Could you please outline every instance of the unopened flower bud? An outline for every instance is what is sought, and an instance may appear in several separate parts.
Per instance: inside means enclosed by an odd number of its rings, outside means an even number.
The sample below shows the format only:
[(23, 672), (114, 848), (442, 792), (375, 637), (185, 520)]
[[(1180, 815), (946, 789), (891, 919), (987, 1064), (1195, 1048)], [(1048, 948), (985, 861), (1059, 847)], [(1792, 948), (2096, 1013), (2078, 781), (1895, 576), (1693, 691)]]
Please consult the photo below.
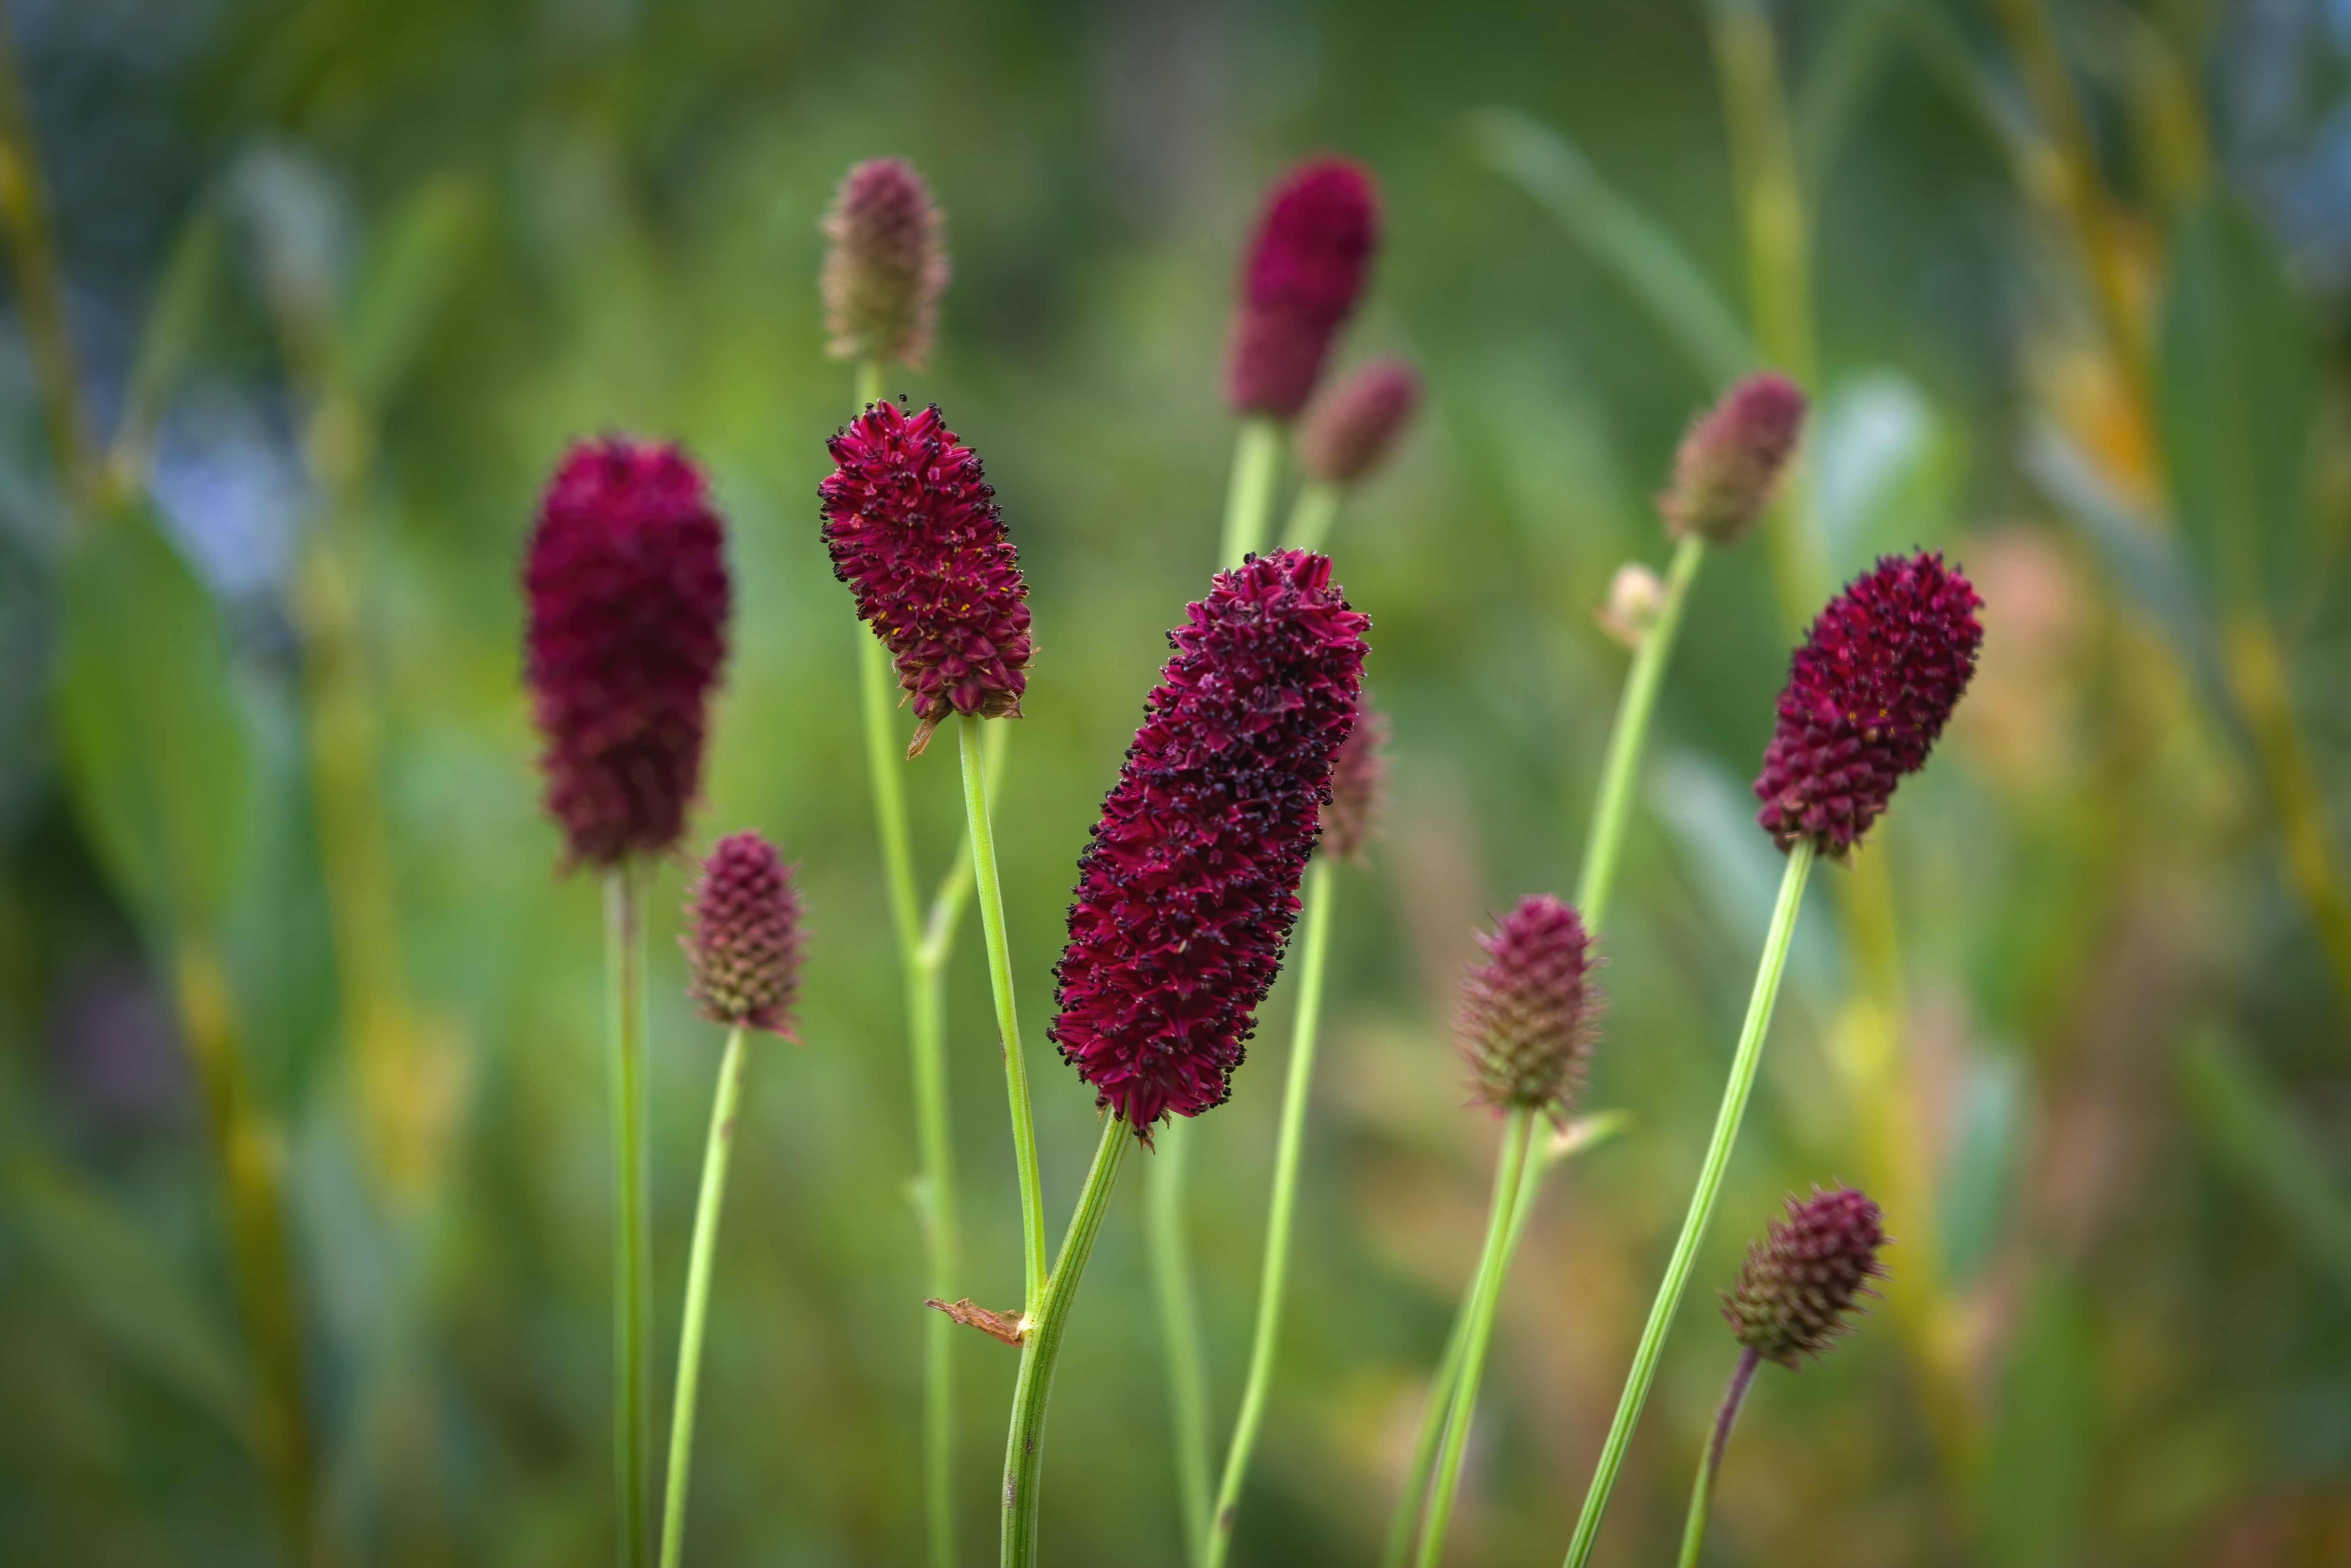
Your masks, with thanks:
[(1383, 360), (1362, 366), (1312, 405), (1300, 427), (1296, 446), (1299, 466), (1308, 479), (1345, 487), (1356, 484), (1393, 451), (1417, 410), (1421, 389), (1417, 373), (1401, 361)]
[(1581, 1090), (1586, 1063), (1597, 1036), (1599, 988), (1592, 975), (1591, 938), (1577, 911), (1550, 894), (1526, 895), (1491, 933), (1477, 938), (1487, 962), (1469, 966), (1464, 974), (1456, 1032), (1479, 1099), (1498, 1109), (1544, 1107), (1555, 1121), (1564, 1117)]
[(920, 369), (935, 335), (938, 301), (949, 277), (942, 215), (913, 166), (897, 158), (876, 158), (851, 168), (821, 227), (830, 244), (820, 277), (829, 334), (827, 352), (836, 359), (894, 362)]
[(1723, 1312), (1739, 1341), (1766, 1358), (1793, 1369), (1802, 1354), (1821, 1354), (1834, 1338), (1852, 1331), (1844, 1314), (1855, 1309), (1855, 1297), (1870, 1291), (1867, 1281), (1886, 1276), (1876, 1252), (1887, 1241), (1878, 1206), (1861, 1192), (1842, 1186), (1824, 1192), (1815, 1186), (1811, 1198), (1786, 1197), (1787, 1220), (1771, 1222), (1765, 1241), (1751, 1242), (1735, 1291), (1726, 1296)]
[(755, 831), (722, 837), (702, 864), (680, 942), (687, 957), (691, 997), (700, 1016), (718, 1024), (761, 1030), (797, 1040), (791, 1023), (800, 966), (800, 902), (790, 873), (773, 845)]
[(1331, 800), (1322, 807), (1322, 852), (1334, 860), (1358, 860), (1376, 826), (1384, 801), (1385, 762), (1384, 752), (1390, 728), (1386, 716), (1371, 706), (1367, 695), (1359, 695), (1354, 726), (1336, 753), (1330, 783)]
[(1671, 486), (1657, 502), (1669, 528), (1677, 537), (1696, 534), (1719, 546), (1734, 543), (1752, 529), (1770, 503), (1797, 444), (1805, 411), (1805, 397), (1791, 382), (1776, 374), (1761, 373), (1738, 382), (1711, 411), (1693, 423), (1677, 451)]
[(1656, 623), (1664, 605), (1665, 591), (1663, 581), (1652, 569), (1639, 562), (1621, 564), (1612, 578), (1606, 601), (1595, 614), (1596, 622), (1612, 638), (1628, 649), (1637, 651)]

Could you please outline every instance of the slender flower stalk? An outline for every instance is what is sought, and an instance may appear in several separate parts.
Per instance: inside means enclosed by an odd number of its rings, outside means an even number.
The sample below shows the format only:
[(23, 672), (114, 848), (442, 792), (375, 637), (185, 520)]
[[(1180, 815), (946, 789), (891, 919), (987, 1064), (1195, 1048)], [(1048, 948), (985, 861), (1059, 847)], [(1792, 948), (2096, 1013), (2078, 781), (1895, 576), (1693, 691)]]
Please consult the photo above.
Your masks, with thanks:
[(1581, 1568), (1588, 1561), (1607, 1503), (1712, 1211), (1754, 1081), (1812, 863), (1823, 852), (1842, 862), (1886, 807), (1900, 779), (1920, 768), (1971, 677), (1982, 633), (1974, 612), (1981, 603), (1966, 577), (1930, 551), (1907, 558), (1887, 558), (1841, 592), (1818, 616), (1794, 655), (1755, 793), (1763, 803), (1758, 821), (1788, 853), (1787, 866), (1729, 1081), (1686, 1219), (1642, 1335), (1566, 1555), (1566, 1568)]
[(1698, 1466), (1677, 1568), (1696, 1568), (1701, 1550), (1712, 1490), (1729, 1437), (1762, 1357), (1750, 1346), (1743, 1350), (1729, 1378)]
[(610, 1104), (613, 1175), (616, 1411), (613, 1435), (622, 1568), (640, 1568), (649, 1561), (652, 1444), (651, 1240), (647, 1195), (646, 1009), (643, 892), (648, 867), (631, 858), (605, 873)]
[(684, 1505), (690, 1483), (699, 1375), (711, 1277), (735, 1125), (742, 1093), (745, 1067), (745, 1030), (739, 1026), (729, 1030), (721, 1063), (707, 1135), (693, 1235), (674, 1401), (659, 1561), (662, 1568), (677, 1568), (682, 1546)]
[(1000, 1554), (1001, 1568), (1033, 1568), (1037, 1559), (1045, 1427), (1053, 1375), (1079, 1286), (1105, 1218), (1117, 1175), (1133, 1138), (1123, 1115), (1105, 1116), (1102, 1136), (1049, 1281), (1030, 1309), (1016, 1385), (1005, 1466)]
[(1186, 1224), (1185, 1198), (1194, 1130), (1187, 1120), (1175, 1120), (1156, 1134), (1146, 1188), (1146, 1220), (1149, 1259), (1168, 1391), (1180, 1530), (1186, 1563), (1198, 1563), (1206, 1553), (1211, 1505), (1210, 1444), (1205, 1356)]

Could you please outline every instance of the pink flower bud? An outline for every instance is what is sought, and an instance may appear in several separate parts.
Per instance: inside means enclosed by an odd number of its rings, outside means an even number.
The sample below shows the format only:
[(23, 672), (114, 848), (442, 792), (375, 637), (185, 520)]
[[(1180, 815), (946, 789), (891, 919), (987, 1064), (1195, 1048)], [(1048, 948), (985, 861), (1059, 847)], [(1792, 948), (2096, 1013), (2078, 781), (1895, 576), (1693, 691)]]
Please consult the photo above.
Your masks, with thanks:
[(1811, 1199), (1786, 1198), (1787, 1220), (1771, 1222), (1764, 1242), (1751, 1242), (1735, 1291), (1725, 1297), (1723, 1313), (1740, 1342), (1766, 1358), (1793, 1368), (1802, 1355), (1822, 1354), (1835, 1337), (1852, 1331), (1844, 1314), (1855, 1310), (1856, 1296), (1868, 1292), (1867, 1281), (1886, 1276), (1876, 1253), (1886, 1242), (1878, 1206), (1861, 1192), (1841, 1186), (1824, 1192), (1815, 1185)]
[(836, 359), (897, 362), (920, 370), (935, 336), (938, 302), (949, 277), (942, 215), (913, 166), (897, 158), (877, 158), (856, 164), (846, 174), (821, 227), (830, 244), (820, 277), (830, 337), (826, 351)]
[(1590, 937), (1577, 912), (1551, 894), (1525, 896), (1489, 935), (1478, 937), (1488, 961), (1467, 967), (1455, 1030), (1479, 1099), (1497, 1109), (1540, 1106), (1562, 1121), (1582, 1088), (1585, 1065), (1597, 1036), (1600, 989), (1591, 976)]
[(1365, 364), (1315, 402), (1301, 426), (1296, 443), (1299, 465), (1309, 479), (1343, 486), (1354, 485), (1388, 456), (1416, 413), (1421, 391), (1418, 376), (1400, 361), (1384, 360)]
[(791, 1023), (800, 966), (800, 901), (792, 883), (792, 870), (761, 834), (747, 831), (720, 839), (701, 866), (681, 941), (688, 962), (691, 997), (700, 1015), (717, 1024), (758, 1029), (797, 1040)]
[(1719, 546), (1734, 543), (1752, 529), (1769, 505), (1797, 444), (1806, 407), (1802, 392), (1782, 376), (1762, 372), (1738, 382), (1711, 411), (1694, 422), (1678, 448), (1671, 486), (1657, 502), (1674, 535), (1698, 534)]

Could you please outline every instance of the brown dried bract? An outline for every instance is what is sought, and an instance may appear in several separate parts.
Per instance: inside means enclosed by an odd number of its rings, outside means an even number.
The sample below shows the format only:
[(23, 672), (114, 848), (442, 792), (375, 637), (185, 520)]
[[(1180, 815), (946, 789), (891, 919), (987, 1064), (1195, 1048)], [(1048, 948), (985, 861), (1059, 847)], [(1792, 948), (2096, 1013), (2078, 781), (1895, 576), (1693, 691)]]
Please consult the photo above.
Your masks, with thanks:
[(1019, 1347), (1024, 1343), (1026, 1322), (1018, 1310), (1000, 1312), (977, 1306), (967, 1297), (951, 1303), (934, 1298), (926, 1299), (925, 1305), (944, 1312), (956, 1322), (977, 1329), (1007, 1344)]

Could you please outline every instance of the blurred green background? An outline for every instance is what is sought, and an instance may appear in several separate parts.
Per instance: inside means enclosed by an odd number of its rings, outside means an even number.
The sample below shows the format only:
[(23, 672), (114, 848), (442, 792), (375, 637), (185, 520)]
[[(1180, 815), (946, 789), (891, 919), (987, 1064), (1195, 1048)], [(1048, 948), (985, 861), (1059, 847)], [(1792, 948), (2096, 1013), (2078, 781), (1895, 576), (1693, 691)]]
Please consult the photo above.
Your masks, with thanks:
[[(1427, 372), (1424, 421), (1332, 536), (1395, 735), (1389, 825), (1367, 871), (1346, 871), (1286, 1347), (1236, 1547), (1242, 1562), (1361, 1563), (1374, 1555), (1426, 1375), (1477, 1249), (1496, 1126), (1464, 1102), (1446, 1020), (1474, 928), (1520, 893), (1570, 886), (1624, 655), (1591, 621), (1619, 563), (1665, 559), (1650, 503), (1686, 420), (1751, 362), (1790, 368), (1816, 395), (1805, 478), (1761, 538), (1711, 563), (1671, 675), (1607, 947), (1611, 1007), (1588, 1104), (1630, 1112), (1633, 1133), (1557, 1173), (1510, 1282), (1453, 1546), (1459, 1563), (1557, 1560), (1710, 1123), (1775, 877), (1746, 798), (1794, 630), (1877, 550), (1941, 546), (1987, 598), (1984, 665), (1947, 742), (1852, 870), (1823, 873), (1731, 1179), (1595, 1561), (1663, 1561), (1733, 1346), (1708, 1307), (1784, 1191), (1842, 1176), (1885, 1201), (1895, 1279), (1857, 1339), (1798, 1375), (1766, 1370), (1729, 1456), (1708, 1551), (1720, 1563), (2060, 1565), (2351, 1563), (2351, 706), (2344, 552), (2351, 538), (2351, 8), (2337, 0), (1895, 0), (839, 5), (712, 0), (7, 0), (18, 88), (0, 107), (0, 218), (10, 244), (0, 406), (0, 1563), (241, 1564), (279, 1560), (288, 1485), (316, 1498), (315, 1557), (354, 1563), (580, 1564), (610, 1556), (606, 1158), (597, 887), (558, 873), (518, 681), (517, 557), (538, 487), (568, 438), (618, 428), (685, 441), (726, 507), (739, 608), (695, 841), (757, 825), (800, 862), (813, 927), (801, 1048), (758, 1051), (716, 1283), (688, 1552), (730, 1564), (915, 1562), (922, 1275), (906, 1047), (853, 702), (856, 625), (818, 541), (814, 492), (851, 377), (820, 354), (817, 219), (853, 159), (909, 156), (946, 204), (956, 273), (930, 371), (893, 378), (984, 453), (1031, 580), (1040, 652), (998, 809), (1052, 1228), (1068, 1213), (1095, 1129), (1091, 1098), (1041, 1040), (1073, 862), (1184, 603), (1206, 590), (1232, 435), (1216, 373), (1236, 254), (1264, 182), (1312, 150), (1362, 157), (1384, 186), (1387, 244), (1342, 361), (1396, 351)], [(1060, 1368), (1044, 1550), (1061, 1563), (1169, 1563), (1180, 1554), (1137, 1174), (1119, 1196)], [(1246, 1354), (1290, 998), (1280, 986), (1230, 1103), (1196, 1128), (1196, 1235), (1220, 1435)], [(949, 1003), (970, 1296), (1001, 1304), (1019, 1288), (1011, 1163), (977, 932), (965, 933)], [(664, 1370), (718, 1038), (679, 997), (674, 866), (657, 896), (653, 1166)], [(974, 1334), (957, 1343), (964, 1554), (987, 1561), (1014, 1354)], [(923, 877), (943, 872), (961, 835), (949, 747), (910, 768)]]

